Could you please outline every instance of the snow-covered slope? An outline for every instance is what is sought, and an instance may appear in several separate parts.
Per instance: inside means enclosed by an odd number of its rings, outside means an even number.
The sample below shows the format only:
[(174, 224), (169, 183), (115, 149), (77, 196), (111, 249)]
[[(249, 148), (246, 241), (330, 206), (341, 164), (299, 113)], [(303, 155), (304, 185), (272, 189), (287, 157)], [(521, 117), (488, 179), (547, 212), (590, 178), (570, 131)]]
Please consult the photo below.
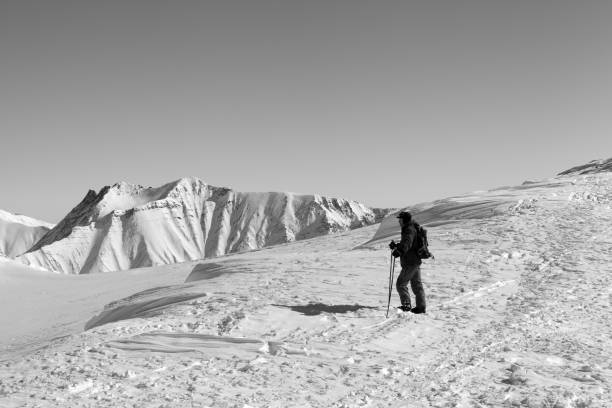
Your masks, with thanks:
[[(527, 181), (518, 186), (502, 187), (486, 191), (478, 191), (458, 196), (412, 205), (401, 209), (401, 211), (409, 211), (420, 224), (430, 227), (456, 223), (466, 220), (479, 221), (509, 213), (521, 213), (529, 210), (537, 206), (538, 197), (549, 193), (553, 194), (558, 188), (576, 183), (576, 177), (612, 172), (612, 158), (605, 160), (594, 160), (584, 165), (578, 166), (562, 172), (557, 177), (536, 181)], [(371, 242), (396, 236), (399, 232), (398, 223), (394, 213), (384, 219), (376, 233), (365, 245)], [(605, 201), (605, 196), (591, 192), (574, 192), (568, 200), (578, 200), (583, 199)]]
[[(390, 315), (386, 318), (390, 260), (386, 237), (354, 250), (376, 232), (376, 225), (308, 240), (212, 259), (111, 273), (74, 276), (0, 267), (0, 407), (23, 407), (249, 407), (612, 407), (612, 317), (609, 310), (612, 291), (612, 172), (564, 177), (486, 193), (469, 195), (471, 201), (456, 199), (422, 205), (429, 217), (430, 246), (437, 258), (421, 265), (427, 301), (427, 314), (396, 313), (393, 309), (400, 301), (393, 290)], [(503, 203), (492, 212), (486, 204), (497, 195)]]
[(0, 209), (0, 254), (10, 257), (14, 257), (22, 254), (32, 247), (35, 243), (51, 229), (54, 225), (25, 216), (14, 214)]
[(308, 238), (376, 223), (380, 213), (357, 202), (311, 195), (298, 195), (290, 193), (242, 193), (227, 188), (213, 187), (195, 178), (185, 178), (156, 188), (120, 183), (104, 188), (98, 193), (90, 190), (82, 201), (54, 228), (19, 259), (26, 264), (39, 266), (61, 273), (80, 274), (102, 272), (173, 263), (210, 257)]
[[(457, 223), (467, 220), (474, 222), (480, 222), (493, 217), (510, 213), (521, 213), (535, 206), (539, 195), (544, 194), (548, 191), (554, 191), (556, 188), (571, 184), (572, 180), (568, 178), (553, 178), (536, 182), (527, 182), (520, 186), (504, 187), (487, 191), (478, 191), (458, 196), (413, 205), (400, 209), (412, 213), (415, 220), (424, 226), (431, 227)], [(399, 234), (399, 227), (395, 212), (382, 220), (380, 227), (369, 242), (373, 242), (385, 238), (391, 238)]]

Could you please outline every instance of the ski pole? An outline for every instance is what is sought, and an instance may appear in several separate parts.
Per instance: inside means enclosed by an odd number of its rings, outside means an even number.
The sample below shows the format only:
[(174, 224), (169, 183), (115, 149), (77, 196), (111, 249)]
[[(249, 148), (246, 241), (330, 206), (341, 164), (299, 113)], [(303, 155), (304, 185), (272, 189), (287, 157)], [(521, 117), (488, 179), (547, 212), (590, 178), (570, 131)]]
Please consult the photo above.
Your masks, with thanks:
[(394, 277), (395, 263), (395, 259), (392, 254), (391, 257), (391, 272), (389, 290), (388, 306), (387, 313), (387, 318), (388, 316), (390, 301), (392, 296), (393, 290)]
[(386, 314), (386, 318), (388, 318), (388, 314), (390, 305), (391, 289), (391, 282), (392, 264), (392, 256), (391, 254), (390, 265), (389, 273), (388, 286), (389, 286), (388, 293), (388, 305)]
[(394, 260), (393, 254), (391, 254), (390, 263), (389, 287), (388, 301), (388, 305), (387, 309), (386, 318), (388, 318), (390, 303), (392, 292), (393, 280), (395, 264), (395, 258)]

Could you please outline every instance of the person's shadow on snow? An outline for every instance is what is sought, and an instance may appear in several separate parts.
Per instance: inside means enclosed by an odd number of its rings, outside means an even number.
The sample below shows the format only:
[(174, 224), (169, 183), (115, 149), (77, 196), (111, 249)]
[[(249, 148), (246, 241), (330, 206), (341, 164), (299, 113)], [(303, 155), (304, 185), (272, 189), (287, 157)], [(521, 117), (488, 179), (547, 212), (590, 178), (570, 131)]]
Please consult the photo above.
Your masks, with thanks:
[(377, 307), (358, 305), (359, 304), (349, 305), (328, 305), (321, 303), (310, 303), (306, 305), (281, 305), (273, 304), (273, 306), (288, 308), (292, 310), (308, 316), (318, 315), (322, 313), (329, 313), (340, 314), (357, 311), (361, 309), (377, 309)]

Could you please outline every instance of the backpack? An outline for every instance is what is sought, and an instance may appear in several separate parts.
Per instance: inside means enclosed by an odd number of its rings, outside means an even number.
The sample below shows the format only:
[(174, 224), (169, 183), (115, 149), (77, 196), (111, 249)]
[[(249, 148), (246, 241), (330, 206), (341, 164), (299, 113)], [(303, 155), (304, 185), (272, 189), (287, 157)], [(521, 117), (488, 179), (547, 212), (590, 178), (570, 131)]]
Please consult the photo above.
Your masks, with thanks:
[(417, 233), (416, 236), (414, 247), (416, 251), (417, 255), (420, 259), (426, 259), (431, 258), (435, 259), (434, 255), (429, 251), (428, 247), (427, 230), (418, 224), (419, 223), (413, 222)]

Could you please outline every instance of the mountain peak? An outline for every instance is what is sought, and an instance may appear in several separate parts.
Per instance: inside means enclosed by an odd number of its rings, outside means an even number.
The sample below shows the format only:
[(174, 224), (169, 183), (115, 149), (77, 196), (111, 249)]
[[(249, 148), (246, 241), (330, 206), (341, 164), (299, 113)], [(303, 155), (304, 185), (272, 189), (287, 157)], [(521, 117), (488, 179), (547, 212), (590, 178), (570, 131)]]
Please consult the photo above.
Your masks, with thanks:
[(380, 213), (354, 201), (311, 195), (300, 195), (289, 193), (242, 193), (223, 187), (213, 187), (196, 177), (185, 177), (158, 187), (149, 187), (123, 182), (103, 187), (97, 194), (91, 189), (82, 201), (52, 230), (48, 233), (21, 258), (23, 262), (63, 273), (84, 273), (112, 271), (212, 257), (316, 236), (372, 224), (380, 219)]
[(111, 186), (108, 188), (110, 189), (127, 193), (131, 193), (131, 192), (140, 190), (145, 188), (145, 187), (139, 184), (133, 184), (128, 182), (122, 181), (120, 181), (115, 183)]

